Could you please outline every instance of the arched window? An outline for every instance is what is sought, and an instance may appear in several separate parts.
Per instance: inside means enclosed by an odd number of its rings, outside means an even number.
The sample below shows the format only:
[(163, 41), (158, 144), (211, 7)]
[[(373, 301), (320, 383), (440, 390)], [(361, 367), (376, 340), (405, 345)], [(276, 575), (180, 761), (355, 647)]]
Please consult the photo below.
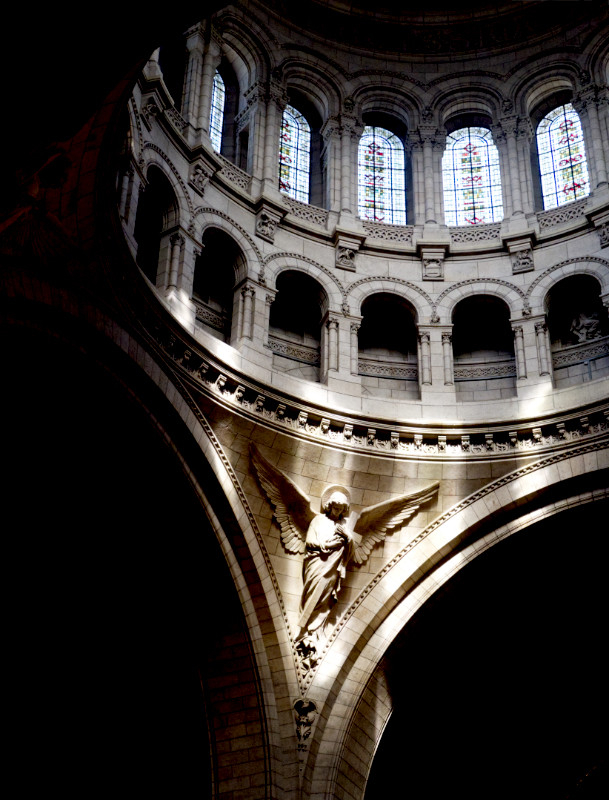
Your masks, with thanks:
[(295, 199), (305, 203), (309, 203), (310, 163), (311, 133), (309, 124), (305, 118), (297, 109), (288, 105), (284, 110), (280, 137), (279, 158), (279, 190)]
[(374, 126), (366, 126), (360, 141), (358, 151), (358, 214), (361, 219), (400, 225), (406, 225), (406, 198), (404, 146), (400, 139), (387, 129)]
[(582, 129), (579, 117), (571, 104), (567, 103), (552, 110), (542, 119), (537, 128), (537, 145), (544, 209), (550, 209), (589, 195), (589, 181)]
[(442, 163), (445, 217), (446, 224), (451, 226), (497, 222), (503, 218), (503, 205), (498, 151), (493, 142), (491, 132), (488, 128), (478, 127), (465, 127), (454, 131), (447, 136), (447, 143)]
[(224, 115), (225, 98), (226, 94), (224, 81), (217, 70), (213, 81), (211, 102), (210, 125), (210, 136), (213, 148), (218, 154), (221, 150)]

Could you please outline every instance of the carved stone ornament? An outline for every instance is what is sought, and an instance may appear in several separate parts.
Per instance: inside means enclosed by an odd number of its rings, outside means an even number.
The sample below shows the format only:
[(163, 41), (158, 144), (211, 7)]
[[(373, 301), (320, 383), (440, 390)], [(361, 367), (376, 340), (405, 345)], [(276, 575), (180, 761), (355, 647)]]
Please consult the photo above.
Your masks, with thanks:
[(316, 705), (313, 701), (306, 698), (300, 698), (294, 702), (293, 706), (296, 728), (296, 735), (298, 742), (298, 750), (306, 748), (305, 742), (310, 737), (312, 726), (315, 720), (317, 713), (317, 709)]
[(321, 498), (321, 514), (313, 511), (310, 498), (284, 473), (264, 458), (253, 442), (250, 446), (251, 462), (262, 488), (274, 510), (274, 517), (281, 530), (281, 541), (287, 553), (303, 556), (303, 582), (295, 647), (303, 671), (307, 672), (315, 667), (319, 659), (322, 644), (325, 640), (329, 616), (338, 598), (348, 565), (352, 563), (360, 565), (366, 562), (374, 546), (384, 540), (388, 532), (400, 527), (417, 512), (421, 505), (430, 501), (438, 492), (439, 482), (434, 482), (418, 491), (387, 500), (365, 508), (358, 513), (350, 511), (350, 496), (347, 488), (337, 485), (326, 486)]
[(355, 271), (355, 260), (356, 250), (349, 247), (338, 245), (336, 251), (336, 266), (340, 268)]
[(444, 276), (443, 263), (443, 259), (435, 257), (422, 259), (423, 271), (422, 276), (423, 280), (430, 280), (434, 281), (443, 280)]
[(534, 269), (534, 264), (533, 251), (531, 248), (527, 248), (514, 252), (511, 257), (512, 261), (512, 270), (513, 274), (517, 274), (527, 272)]
[(208, 167), (199, 162), (194, 165), (191, 171), (189, 182), (196, 192), (202, 196), (207, 185), (213, 174), (213, 171)]
[(601, 249), (604, 248), (609, 247), (609, 222), (605, 222), (599, 226), (597, 230), (599, 235)]
[(157, 104), (151, 99), (142, 108), (141, 114), (144, 122), (148, 129), (151, 129), (152, 123), (155, 118), (159, 116), (160, 110)]
[(263, 207), (258, 212), (256, 218), (256, 235), (265, 240), (273, 244), (277, 226), (281, 220), (281, 216), (275, 213), (267, 207)]

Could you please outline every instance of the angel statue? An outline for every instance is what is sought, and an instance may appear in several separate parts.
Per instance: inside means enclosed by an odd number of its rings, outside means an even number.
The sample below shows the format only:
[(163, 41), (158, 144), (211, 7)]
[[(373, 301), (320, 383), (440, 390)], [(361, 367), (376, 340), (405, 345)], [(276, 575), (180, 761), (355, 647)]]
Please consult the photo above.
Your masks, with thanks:
[(327, 486), (321, 497), (321, 513), (315, 513), (311, 506), (311, 499), (284, 473), (264, 458), (253, 442), (250, 446), (251, 460), (262, 488), (274, 509), (274, 516), (281, 530), (281, 539), (286, 552), (293, 554), (304, 554), (303, 569), (303, 586), (300, 604), (296, 648), (300, 655), (305, 669), (311, 668), (316, 663), (319, 641), (324, 638), (329, 615), (338, 598), (347, 565), (351, 561), (358, 565), (366, 562), (374, 546), (384, 540), (387, 532), (400, 527), (424, 504), (435, 496), (440, 483), (434, 482), (416, 492), (387, 500), (365, 508), (359, 514), (350, 512), (350, 496), (347, 489), (338, 485)]

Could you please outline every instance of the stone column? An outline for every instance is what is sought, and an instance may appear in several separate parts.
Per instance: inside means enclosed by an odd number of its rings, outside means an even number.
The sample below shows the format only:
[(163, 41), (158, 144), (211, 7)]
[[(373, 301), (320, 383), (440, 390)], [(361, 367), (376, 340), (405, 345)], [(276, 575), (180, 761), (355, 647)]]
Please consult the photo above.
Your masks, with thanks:
[(264, 146), (263, 179), (265, 188), (278, 191), (279, 185), (279, 163), (278, 159), (280, 135), (282, 120), (282, 115), (288, 100), (286, 92), (282, 84), (272, 78), (269, 83), (268, 96), (266, 111)]
[(551, 375), (551, 367), (549, 359), (549, 350), (547, 338), (547, 324), (543, 321), (535, 322), (535, 328), (539, 368), (539, 372), (540, 376), (547, 376)]
[(587, 156), (591, 190), (607, 185), (607, 168), (602, 139), (598, 102), (598, 88), (591, 84), (580, 91), (573, 101), (573, 106), (580, 116), (584, 138), (584, 144)]
[(507, 159), (509, 171), (508, 179), (510, 183), (512, 200), (512, 212), (511, 216), (519, 216), (523, 214), (522, 195), (520, 181), (520, 169), (516, 137), (518, 132), (518, 117), (515, 115), (511, 115), (501, 119), (501, 125), (506, 137), (507, 147)]
[(130, 214), (130, 203), (133, 186), (134, 172), (135, 172), (133, 167), (130, 163), (123, 173), (121, 179), (121, 187), (119, 205), (119, 214), (125, 223), (128, 223)]
[(430, 335), (428, 331), (423, 331), (418, 334), (419, 344), (419, 380), (421, 385), (431, 385), (432, 381), (431, 364), (431, 352)]
[(251, 286), (246, 285), (241, 288), (241, 325), (240, 338), (252, 340), (253, 336), (253, 324), (255, 289)]
[(334, 317), (329, 317), (326, 323), (327, 333), (327, 372), (338, 372), (339, 368), (338, 327), (339, 329), (339, 324), (338, 319)]
[(209, 135), (212, 90), (215, 73), (221, 58), (221, 52), (220, 45), (212, 31), (205, 47), (205, 51), (203, 56), (202, 73), (200, 84), (200, 93), (197, 112), (197, 122), (195, 127), (200, 128), (205, 134)]
[(443, 364), (444, 374), (444, 386), (450, 386), (454, 385), (454, 369), (453, 358), (452, 335), (452, 331), (445, 331), (441, 333), (442, 343)]
[(352, 375), (358, 375), (358, 362), (359, 344), (358, 333), (361, 326), (361, 322), (351, 322), (350, 327), (350, 370)]
[(423, 178), (424, 171), (422, 162), (423, 156), (423, 149), (420, 141), (413, 141), (411, 144), (411, 155), (413, 186), (413, 196), (414, 212), (411, 218), (411, 224), (422, 225), (425, 219), (425, 190)]
[(321, 131), (323, 142), (322, 160), (324, 165), (325, 183), (325, 206), (329, 211), (339, 213), (341, 206), (341, 162), (339, 157), (340, 151), (340, 125), (337, 117), (330, 117), (323, 125)]
[(181, 110), (182, 116), (194, 127), (198, 127), (198, 114), (201, 86), (204, 45), (203, 32), (199, 24), (186, 31), (187, 64), (185, 72), (183, 90)]
[[(239, 133), (248, 128), (248, 148), (247, 163), (242, 167), (258, 181), (262, 180), (264, 173), (264, 163), (266, 128), (266, 92), (264, 84), (260, 81), (255, 81), (244, 94), (246, 108), (241, 112), (237, 121)], [(252, 186), (253, 193), (256, 187)], [(276, 144), (278, 147), (278, 136)]]
[(442, 169), (442, 163), (443, 157), (446, 147), (446, 137), (445, 133), (437, 134), (433, 147), (433, 164), (434, 186), (434, 191), (436, 206), (436, 215), (440, 224), (445, 224), (444, 207), (444, 195)]
[(507, 148), (507, 140), (504, 132), (500, 125), (492, 125), (493, 140), (498, 149), (504, 212), (504, 218), (511, 217), (513, 210), (513, 206), (510, 169)]
[(170, 252), (170, 260), (169, 273), (167, 287), (168, 290), (177, 289), (178, 283), (178, 276), (182, 253), (185, 243), (185, 239), (180, 233), (176, 232), (170, 236), (170, 243), (171, 247)]
[(341, 213), (355, 214), (352, 189), (352, 184), (354, 172), (353, 166), (352, 147), (352, 139), (356, 131), (356, 118), (342, 114), (341, 120)]
[(534, 197), (531, 167), (531, 141), (534, 135), (530, 121), (521, 117), (517, 135), (517, 153), (518, 159), (521, 196), (523, 210), (525, 214), (534, 213)]
[(435, 194), (436, 186), (434, 178), (434, 147), (437, 142), (435, 125), (426, 124), (422, 124), (418, 131), (422, 147), (423, 176), (424, 198), (424, 222), (433, 224), (437, 223), (436, 199)]
[(513, 326), (515, 356), (517, 376), (517, 380), (525, 380), (527, 377), (527, 373), (524, 343), (524, 336), (523, 327), (520, 325)]

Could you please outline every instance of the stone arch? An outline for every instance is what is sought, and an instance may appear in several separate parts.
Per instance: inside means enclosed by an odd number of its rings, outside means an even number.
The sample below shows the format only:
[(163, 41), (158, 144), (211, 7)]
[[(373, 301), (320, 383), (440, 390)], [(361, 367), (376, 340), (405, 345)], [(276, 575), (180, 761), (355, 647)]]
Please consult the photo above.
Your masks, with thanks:
[(176, 167), (164, 152), (158, 146), (151, 142), (145, 142), (142, 154), (142, 168), (146, 174), (151, 165), (154, 165), (160, 169), (173, 187), (179, 206), (179, 219), (178, 223), (182, 228), (187, 228), (187, 221), (194, 215), (194, 208), (187, 188)]
[(485, 83), (479, 78), (464, 88), (461, 78), (451, 78), (433, 100), (432, 107), (437, 113), (440, 126), (445, 126), (449, 118), (464, 114), (477, 114), (486, 116), (492, 121), (496, 121), (499, 116), (503, 98), (498, 88), (489, 82)]
[(433, 316), (433, 302), (429, 295), (413, 283), (398, 278), (378, 277), (367, 277), (354, 282), (346, 289), (346, 299), (350, 304), (351, 312), (359, 315), (361, 311), (361, 306), (365, 299), (373, 294), (384, 293), (395, 294), (407, 301), (414, 307), (416, 314), (416, 322), (420, 324), (431, 320)]
[[(264, 80), (269, 76), (274, 63), (272, 53), (272, 46), (265, 44), (272, 42), (273, 37), (265, 28), (262, 23), (251, 14), (245, 17), (240, 10), (234, 7), (230, 7), (225, 10), (219, 12), (214, 23), (215, 28), (219, 32), (228, 58), (236, 73), (239, 83), (241, 96), (256, 80)], [(235, 59), (238, 59), (240, 67), (235, 63)], [(232, 56), (228, 51), (232, 51)]]
[(244, 257), (236, 276), (237, 285), (248, 277), (253, 278), (257, 277), (262, 259), (261, 253), (254, 241), (247, 232), (227, 215), (210, 207), (198, 207), (193, 215), (192, 223), (195, 227), (194, 235), (197, 241), (201, 241), (205, 230), (211, 227), (220, 229), (231, 237), (238, 245)]
[(587, 257), (583, 256), (567, 259), (549, 268), (536, 278), (528, 289), (526, 295), (526, 299), (533, 315), (543, 315), (545, 311), (545, 299), (550, 288), (564, 278), (576, 275), (591, 275), (597, 279), (601, 288), (601, 296), (609, 295), (609, 261), (598, 257)]
[(259, 279), (267, 285), (274, 287), (279, 274), (287, 270), (299, 271), (308, 274), (320, 284), (326, 293), (328, 299), (330, 311), (341, 311), (344, 299), (344, 288), (330, 271), (317, 262), (297, 254), (287, 253), (277, 253), (266, 258)]
[(575, 92), (577, 84), (577, 72), (578, 68), (575, 63), (567, 62), (562, 59), (557, 59), (550, 63), (545, 60), (543, 64), (533, 66), (529, 64), (521, 66), (521, 74), (514, 77), (512, 95), (517, 112), (529, 118), (538, 106), (555, 94), (563, 92)]
[[(609, 451), (604, 443), (586, 445), (569, 454), (555, 455), (517, 470), (490, 484), (440, 516), (387, 564), (366, 588), (341, 620), (332, 635), (332, 642), (347, 641), (352, 643), (348, 656), (332, 660), (331, 672), (334, 679), (329, 682), (321, 662), (310, 690), (312, 695), (317, 682), (327, 685), (330, 697), (335, 692), (334, 705), (325, 710), (315, 734), (318, 762), (334, 764), (330, 779), (312, 769), (312, 796), (317, 800), (328, 795), (360, 800), (378, 741), (391, 712), (391, 704), (386, 685), (376, 671), (382, 657), (399, 633), (425, 601), (479, 554), (512, 534), (564, 509), (609, 497)], [(519, 507), (519, 514), (499, 528), (492, 518), (499, 508), (507, 509)], [(348, 680), (352, 670), (359, 676), (357, 681)], [(360, 694), (357, 687), (364, 683), (366, 688)], [(332, 716), (332, 728), (325, 722)]]
[(436, 300), (436, 310), (441, 324), (450, 325), (454, 308), (459, 301), (466, 297), (477, 295), (491, 295), (499, 298), (505, 302), (510, 310), (511, 318), (521, 317), (526, 301), (524, 293), (517, 287), (509, 282), (497, 279), (484, 279), (480, 278), (463, 281), (455, 284), (442, 292)]
[(588, 60), (590, 74), (592, 81), (598, 85), (609, 85), (609, 43), (607, 39), (606, 29), (596, 36), (591, 45)]
[(340, 77), (322, 69), (317, 61), (307, 60), (306, 54), (298, 53), (284, 59), (280, 64), (279, 69), (288, 92), (290, 87), (297, 89), (303, 94), (307, 96), (316, 109), (323, 122), (339, 112), (341, 92), (340, 85)]
[(413, 129), (419, 110), (419, 103), (409, 92), (404, 90), (403, 85), (395, 85), (392, 80), (380, 78), (372, 84), (367, 83), (354, 89), (352, 96), (357, 105), (359, 118), (365, 114), (381, 113), (394, 118), (408, 131)]

